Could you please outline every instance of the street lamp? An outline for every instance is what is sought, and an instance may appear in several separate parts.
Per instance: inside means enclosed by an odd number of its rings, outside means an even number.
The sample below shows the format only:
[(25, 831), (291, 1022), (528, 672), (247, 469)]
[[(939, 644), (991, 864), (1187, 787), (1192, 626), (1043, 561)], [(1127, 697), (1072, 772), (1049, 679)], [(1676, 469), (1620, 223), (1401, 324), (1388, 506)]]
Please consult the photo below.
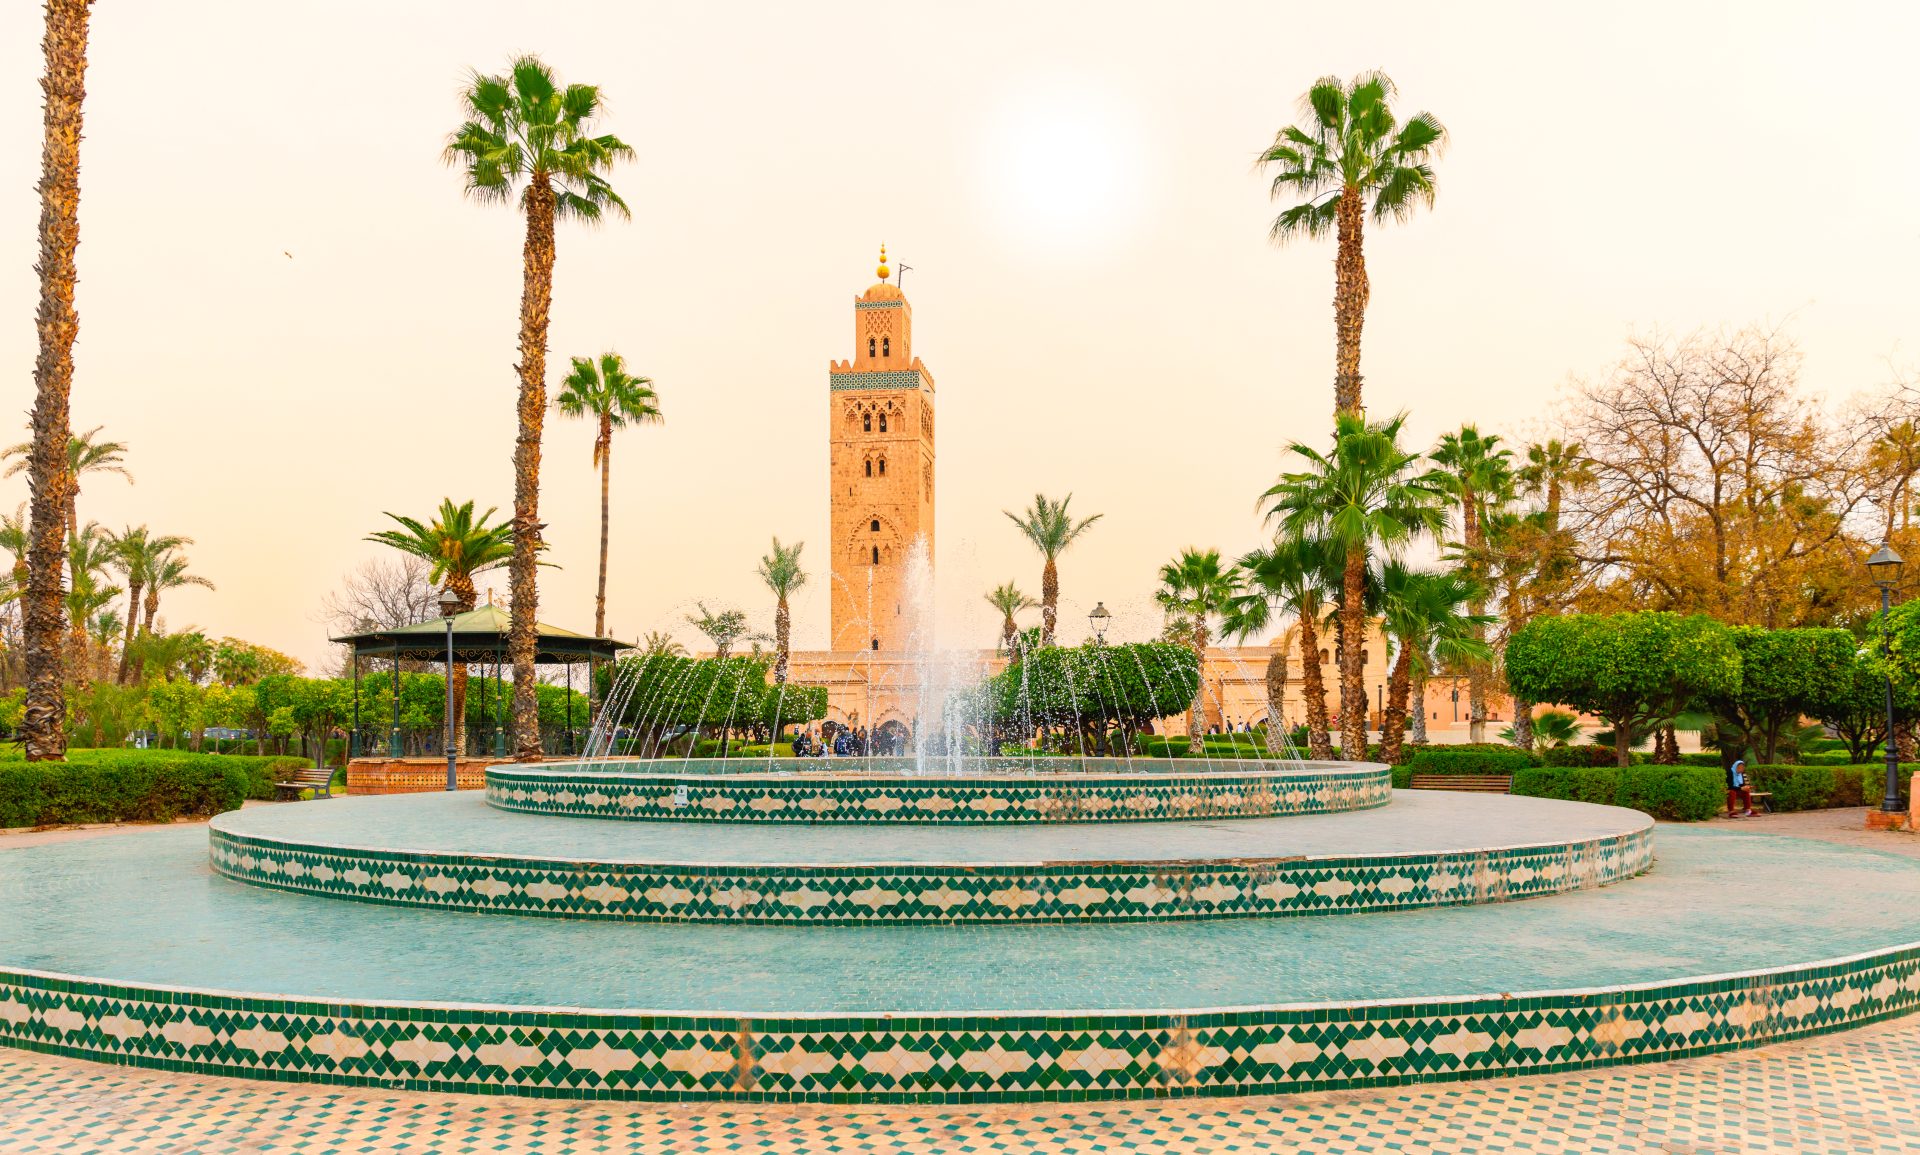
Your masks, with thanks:
[[(1883, 812), (1894, 813), (1899, 811), (1898, 751), (1895, 736), (1895, 717), (1893, 685), (1889, 674), (1885, 682), (1886, 731), (1885, 746), (1885, 793), (1881, 808)], [(1891, 591), (1898, 582), (1903, 568), (1903, 559), (1888, 543), (1884, 542), (1865, 562), (1874, 583), (1881, 592), (1883, 631), (1889, 611)]]
[(1097, 602), (1093, 610), (1088, 614), (1088, 620), (1095, 637), (1096, 643), (1104, 644), (1104, 634), (1112, 615), (1105, 607), (1103, 602)]
[(445, 749), (447, 764), (447, 791), (457, 790), (457, 743), (455, 739), (454, 695), (453, 690), (453, 623), (459, 604), (459, 597), (448, 587), (441, 590), (437, 600), (445, 624), (446, 656), (444, 693), (445, 705)]

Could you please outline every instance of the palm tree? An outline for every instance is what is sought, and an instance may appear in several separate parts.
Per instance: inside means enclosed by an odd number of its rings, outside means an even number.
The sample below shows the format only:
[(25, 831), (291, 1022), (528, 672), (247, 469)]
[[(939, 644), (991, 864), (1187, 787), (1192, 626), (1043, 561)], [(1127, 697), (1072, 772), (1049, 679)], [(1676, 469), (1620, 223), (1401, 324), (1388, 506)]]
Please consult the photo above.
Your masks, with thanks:
[[(1459, 502), (1465, 563), (1469, 577), (1479, 584), (1486, 580), (1485, 568), (1480, 561), (1486, 546), (1486, 521), (1511, 499), (1514, 483), (1510, 452), (1501, 447), (1497, 435), (1482, 435), (1474, 424), (1464, 424), (1458, 431), (1443, 435), (1429, 457), (1445, 474), (1447, 491)], [(1488, 665), (1483, 661), (1468, 664), (1470, 741), (1478, 743), (1486, 739)], [(1485, 614), (1484, 593), (1470, 610), (1476, 616)]]
[(1012, 651), (1019, 632), (1016, 616), (1023, 611), (1035, 608), (1040, 604), (1019, 590), (1015, 582), (1010, 581), (990, 590), (984, 598), (1002, 617), (1002, 622), (999, 645), (1002, 650)]
[[(90, 473), (109, 473), (121, 475), (131, 483), (133, 479), (125, 464), (126, 443), (107, 440), (94, 440), (104, 427), (96, 427), (70, 437), (68, 449), (68, 475), (71, 481), (64, 500), (63, 515), (66, 535), (70, 541), (78, 531), (77, 500), (80, 489), (80, 477)], [(14, 476), (28, 469), (34, 443), (30, 441), (15, 444), (0, 452), (0, 458), (11, 462), (3, 476)]]
[(96, 523), (90, 522), (70, 542), (68, 566), (70, 581), (66, 596), (67, 621), (71, 624), (66, 656), (69, 667), (69, 681), (76, 685), (90, 681), (87, 672), (89, 625), (93, 616), (121, 594), (121, 588), (105, 581), (105, 573), (116, 557), (111, 536)]
[(123, 625), (125, 634), (115, 675), (115, 684), (125, 684), (128, 680), (135, 632), (141, 617), (142, 595), (160, 558), (193, 542), (191, 538), (178, 535), (153, 535), (147, 526), (127, 527), (118, 535), (110, 535), (111, 563), (126, 579), (128, 609)]
[(143, 609), (144, 613), (142, 629), (149, 633), (153, 632), (161, 595), (164, 591), (192, 586), (214, 589), (214, 584), (206, 578), (189, 572), (187, 559), (177, 551), (170, 551), (158, 557), (149, 576)]
[(702, 602), (696, 602), (698, 616), (688, 615), (685, 620), (695, 627), (713, 643), (715, 659), (724, 660), (729, 657), (734, 642), (747, 632), (746, 614), (738, 610), (724, 610), (717, 613), (708, 610)]
[(64, 760), (66, 710), (63, 655), (64, 611), (61, 566), (64, 560), (65, 499), (72, 482), (65, 465), (69, 442), (73, 346), (79, 325), (73, 299), (77, 275), (79, 168), (90, 0), (47, 0), (44, 38), (43, 135), (38, 254), (39, 298), (36, 314), (35, 398), (31, 412), (32, 446), (28, 466), (31, 511), (28, 582), (22, 611), (27, 687), (19, 731), (27, 761)]
[(1564, 443), (1555, 438), (1528, 446), (1525, 465), (1516, 472), (1520, 492), (1543, 500), (1547, 517), (1547, 531), (1552, 534), (1559, 531), (1561, 509), (1565, 493), (1592, 484), (1595, 479), (1594, 468), (1578, 443)]
[(631, 424), (658, 423), (663, 419), (650, 378), (627, 374), (621, 355), (607, 351), (597, 359), (577, 357), (571, 359), (571, 371), (562, 383), (562, 390), (555, 401), (556, 408), (565, 416), (594, 419), (596, 426), (592, 460), (601, 473), (601, 506), (599, 567), (596, 597), (595, 636), (604, 636), (609, 537), (610, 455), (613, 432)]
[(1272, 198), (1299, 200), (1276, 217), (1269, 234), (1276, 243), (1337, 235), (1335, 310), (1336, 334), (1335, 415), (1359, 413), (1362, 405), (1361, 336), (1370, 291), (1363, 250), (1365, 219), (1370, 215), (1376, 224), (1408, 220), (1418, 206), (1434, 204), (1437, 180), (1429, 162), (1444, 150), (1448, 133), (1432, 115), (1420, 111), (1401, 125), (1391, 109), (1396, 87), (1384, 73), (1368, 71), (1347, 82), (1331, 76), (1318, 79), (1299, 102), (1303, 124), (1283, 128), (1257, 162), (1273, 170)]
[(517, 434), (514, 458), (514, 549), (510, 568), (511, 618), (509, 646), (514, 670), (512, 725), (517, 759), (534, 763), (541, 759), (535, 668), (537, 599), (536, 566), (541, 544), (538, 495), (541, 438), (547, 398), (545, 365), (555, 250), (555, 223), (562, 218), (594, 223), (610, 212), (629, 217), (629, 209), (603, 176), (617, 160), (633, 156), (633, 150), (614, 135), (591, 136), (587, 128), (600, 107), (599, 89), (589, 85), (558, 86), (550, 69), (535, 56), (522, 56), (501, 76), (471, 75), (462, 99), (468, 119), (450, 136), (444, 158), (464, 170), (467, 195), (485, 203), (506, 203), (517, 194), (526, 221), (519, 335)]
[(772, 552), (761, 559), (757, 572), (763, 582), (776, 598), (774, 642), (776, 647), (774, 683), (781, 686), (787, 681), (790, 656), (790, 625), (789, 596), (805, 585), (806, 575), (800, 565), (800, 555), (805, 543), (797, 542), (790, 547), (783, 547), (777, 537), (772, 539)]
[(1430, 674), (1433, 664), (1485, 663), (1491, 656), (1491, 649), (1479, 635), (1493, 618), (1472, 613), (1469, 607), (1474, 598), (1483, 596), (1478, 585), (1461, 571), (1432, 572), (1412, 569), (1396, 561), (1387, 561), (1381, 572), (1384, 632), (1396, 643), (1396, 655), (1390, 672), (1382, 725), (1381, 758), (1390, 764), (1399, 763), (1408, 715), (1409, 697), (1414, 676)]
[[(1202, 551), (1189, 547), (1172, 561), (1162, 565), (1159, 574), (1161, 585), (1154, 598), (1179, 624), (1178, 633), (1197, 655), (1196, 673), (1204, 667), (1212, 617), (1229, 613), (1240, 590), (1237, 576), (1230, 567), (1224, 567), (1218, 549)], [(1200, 727), (1201, 699), (1204, 683), (1202, 678), (1187, 711), (1190, 753), (1203, 753)]]
[(30, 571), (28, 561), (31, 539), (24, 502), (12, 516), (0, 515), (0, 546), (12, 555), (13, 559), (11, 571), (16, 593), (24, 592), (27, 587)]
[(1339, 596), (1339, 652), (1342, 758), (1358, 762), (1367, 753), (1363, 654), (1368, 557), (1392, 558), (1421, 534), (1437, 534), (1443, 522), (1444, 479), (1432, 473), (1413, 473), (1419, 455), (1404, 452), (1397, 443), (1406, 415), (1371, 425), (1359, 415), (1343, 414), (1336, 418), (1335, 444), (1327, 454), (1299, 442), (1289, 449), (1307, 468), (1284, 476), (1262, 496), (1270, 502), (1267, 517), (1278, 518), (1286, 535), (1323, 540), (1339, 550), (1342, 560)]
[(1036, 495), (1033, 505), (1023, 517), (1008, 511), (1003, 511), (1044, 558), (1041, 603), (1042, 619), (1040, 641), (1041, 646), (1053, 645), (1056, 628), (1059, 588), (1057, 558), (1093, 524), (1102, 518), (1103, 514), (1096, 514), (1075, 523), (1067, 511), (1073, 495), (1069, 494), (1057, 503), (1043, 495)]
[(1296, 623), (1292, 632), (1299, 644), (1310, 757), (1329, 761), (1334, 755), (1329, 733), (1327, 698), (1321, 671), (1321, 625), (1334, 591), (1339, 587), (1344, 555), (1335, 544), (1318, 539), (1283, 537), (1270, 547), (1254, 550), (1237, 560), (1242, 592), (1230, 605), (1222, 632), (1240, 639), (1269, 629), (1275, 612), (1294, 615)]
[(685, 648), (668, 633), (660, 631), (649, 631), (643, 638), (639, 639), (638, 647), (643, 659), (657, 654), (661, 655), (681, 657), (686, 656)]
[[(474, 501), (457, 504), (445, 497), (431, 523), (389, 512), (385, 514), (402, 528), (375, 532), (367, 538), (429, 563), (428, 580), (436, 585), (443, 585), (455, 596), (455, 613), (471, 612), (477, 605), (476, 577), (506, 565), (513, 554), (513, 530), (509, 524), (488, 524), (498, 509), (493, 506), (476, 517)], [(452, 670), (454, 718), (464, 719), (468, 671), (463, 662)], [(466, 752), (466, 726), (457, 727), (462, 754)]]

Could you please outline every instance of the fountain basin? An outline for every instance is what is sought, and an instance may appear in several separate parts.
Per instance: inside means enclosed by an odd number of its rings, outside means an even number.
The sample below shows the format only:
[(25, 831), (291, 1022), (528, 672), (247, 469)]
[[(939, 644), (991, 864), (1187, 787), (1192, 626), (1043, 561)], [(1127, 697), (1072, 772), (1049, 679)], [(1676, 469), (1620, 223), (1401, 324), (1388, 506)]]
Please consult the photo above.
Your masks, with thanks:
[(485, 798), (497, 808), (526, 813), (655, 822), (991, 825), (1165, 821), (1338, 813), (1384, 806), (1392, 799), (1391, 770), (1385, 764), (1337, 762), (1245, 763), (1194, 759), (1014, 758), (933, 758), (921, 763), (909, 758), (600, 760), (489, 767)]
[(721, 828), (698, 824), (615, 824), (503, 812), (466, 793), (341, 800), (315, 806), (248, 809), (221, 815), (211, 825), (209, 851), (214, 870), (245, 883), (353, 900), (459, 911), (625, 921), (856, 925), (1158, 921), (1352, 913), (1498, 902), (1605, 886), (1651, 867), (1653, 820), (1635, 810), (1543, 799), (1410, 790), (1388, 808), (1346, 814), (1174, 823), (939, 828), (914, 826)]

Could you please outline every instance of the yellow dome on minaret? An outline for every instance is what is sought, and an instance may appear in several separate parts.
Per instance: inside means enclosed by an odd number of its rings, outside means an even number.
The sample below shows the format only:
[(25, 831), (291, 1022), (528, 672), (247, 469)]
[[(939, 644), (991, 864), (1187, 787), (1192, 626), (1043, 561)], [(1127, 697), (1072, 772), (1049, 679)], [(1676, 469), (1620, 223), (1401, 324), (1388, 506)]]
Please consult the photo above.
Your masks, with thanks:
[(879, 263), (876, 274), (881, 281), (886, 281), (890, 275), (890, 271), (887, 260), (886, 248), (883, 242), (880, 249)]

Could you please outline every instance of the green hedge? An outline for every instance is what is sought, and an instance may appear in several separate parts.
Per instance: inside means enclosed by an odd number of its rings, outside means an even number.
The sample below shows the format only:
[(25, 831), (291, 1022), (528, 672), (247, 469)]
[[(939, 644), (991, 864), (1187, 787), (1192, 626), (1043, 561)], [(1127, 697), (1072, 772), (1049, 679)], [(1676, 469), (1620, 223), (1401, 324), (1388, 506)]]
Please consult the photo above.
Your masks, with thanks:
[(1594, 767), (1599, 766), (1616, 767), (1617, 756), (1612, 747), (1588, 744), (1552, 747), (1542, 751), (1541, 760), (1544, 765), (1550, 767)]
[(1697, 821), (1712, 817), (1725, 802), (1724, 774), (1716, 768), (1688, 766), (1639, 765), (1627, 767), (1541, 767), (1515, 772), (1513, 794), (1619, 805), (1670, 820)]
[(1537, 765), (1534, 755), (1509, 747), (1463, 749), (1458, 747), (1428, 747), (1417, 752), (1405, 763), (1413, 773), (1469, 775), (1510, 775)]
[(236, 757), (166, 751), (96, 750), (84, 758), (64, 763), (0, 762), (0, 828), (122, 822), (169, 822), (181, 817), (204, 817), (239, 808), (253, 785), (251, 772)]

